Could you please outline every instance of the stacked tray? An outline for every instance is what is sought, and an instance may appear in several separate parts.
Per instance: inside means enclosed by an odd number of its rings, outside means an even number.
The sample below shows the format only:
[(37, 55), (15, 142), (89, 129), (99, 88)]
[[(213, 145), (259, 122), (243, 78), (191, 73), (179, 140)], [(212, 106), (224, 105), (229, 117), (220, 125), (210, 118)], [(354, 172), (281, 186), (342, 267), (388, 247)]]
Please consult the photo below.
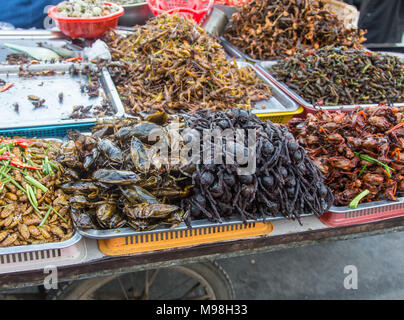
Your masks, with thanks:
[[(317, 109), (322, 109), (331, 111), (334, 110), (343, 110), (348, 111), (352, 110), (358, 106), (362, 108), (377, 106), (377, 104), (344, 105), (332, 106), (322, 106), (314, 105), (308, 102), (285, 84), (276, 80), (276, 78), (270, 74), (268, 69), (277, 63), (273, 61), (262, 61), (257, 63), (256, 68), (264, 70), (267, 74), (270, 81), (287, 95), (295, 102), (300, 106), (304, 107), (308, 112), (313, 112)], [(395, 106), (404, 107), (404, 102), (394, 103)]]
[[(262, 121), (270, 120), (276, 123), (287, 123), (290, 119), (304, 111), (304, 108), (291, 98), (282, 89), (278, 87), (276, 83), (271, 81), (270, 77), (268, 77), (265, 71), (260, 70), (257, 66), (252, 63), (245, 61), (244, 56), (240, 56), (232, 54), (224, 43), (221, 43), (227, 55), (226, 56), (229, 61), (232, 61), (234, 56), (236, 63), (239, 68), (246, 67), (250, 67), (257, 75), (259, 79), (271, 87), (273, 95), (270, 99), (266, 100), (260, 101), (253, 106), (252, 112), (258, 116)], [(118, 33), (122, 35), (130, 33), (130, 30), (122, 29), (118, 29)], [(134, 117), (124, 111), (124, 116), (129, 118)]]

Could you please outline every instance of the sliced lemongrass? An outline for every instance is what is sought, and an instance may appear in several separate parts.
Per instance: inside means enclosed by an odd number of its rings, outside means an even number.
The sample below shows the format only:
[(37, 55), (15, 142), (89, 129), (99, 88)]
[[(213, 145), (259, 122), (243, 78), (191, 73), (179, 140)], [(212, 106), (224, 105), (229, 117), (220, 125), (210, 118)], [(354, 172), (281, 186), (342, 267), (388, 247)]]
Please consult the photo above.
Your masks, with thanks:
[(43, 219), (40, 224), (39, 227), (42, 227), (45, 223), (49, 216), (52, 211), (53, 208), (49, 208)]
[(370, 193), (370, 191), (366, 189), (358, 195), (350, 202), (349, 207), (353, 209), (356, 209), (360, 201), (361, 200), (365, 197)]
[(40, 189), (45, 193), (49, 191), (49, 189), (43, 185), (38, 181), (36, 179), (29, 175), (27, 175), (24, 177), (26, 181), (30, 183), (36, 187)]

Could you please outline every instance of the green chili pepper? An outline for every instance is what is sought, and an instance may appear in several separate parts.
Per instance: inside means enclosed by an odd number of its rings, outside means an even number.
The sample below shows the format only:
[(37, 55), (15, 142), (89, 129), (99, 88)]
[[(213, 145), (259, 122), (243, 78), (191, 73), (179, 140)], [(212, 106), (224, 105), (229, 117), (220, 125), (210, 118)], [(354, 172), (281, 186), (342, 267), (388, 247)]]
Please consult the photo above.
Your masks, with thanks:
[(372, 66), (371, 62), (370, 64), (369, 62), (362, 70), (361, 72), (364, 73), (366, 72), (368, 68)]

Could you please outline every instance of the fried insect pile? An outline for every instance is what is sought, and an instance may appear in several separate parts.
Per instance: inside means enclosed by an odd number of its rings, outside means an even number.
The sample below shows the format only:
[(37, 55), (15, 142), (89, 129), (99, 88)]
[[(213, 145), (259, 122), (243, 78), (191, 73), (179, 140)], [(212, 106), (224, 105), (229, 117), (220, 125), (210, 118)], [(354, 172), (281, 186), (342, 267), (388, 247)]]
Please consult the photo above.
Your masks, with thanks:
[(238, 12), (234, 14), (230, 22), (230, 28), (226, 30), (225, 36), (230, 42), (252, 58), (262, 60), (270, 60), (282, 57), (292, 56), (298, 52), (310, 49), (315, 49), (330, 45), (337, 46), (344, 46), (352, 48), (360, 48), (360, 44), (365, 40), (363, 30), (359, 31), (355, 29), (346, 29), (335, 13), (328, 10), (321, 1), (315, 0), (253, 0), (248, 4), (238, 8)]
[[(244, 138), (235, 141), (234, 147), (227, 143), (225, 138), (222, 139), (222, 164), (198, 164), (192, 176), (192, 183), (194, 187), (192, 197), (183, 201), (184, 210), (190, 210), (192, 219), (201, 219), (205, 218), (217, 222), (237, 215), (243, 220), (270, 217), (279, 215), (300, 221), (300, 214), (313, 213), (320, 216), (331, 206), (333, 199), (330, 189), (323, 183), (323, 178), (319, 170), (306, 155), (305, 151), (297, 142), (284, 126), (275, 125), (269, 121), (264, 123), (249, 111), (237, 109), (232, 111), (212, 113), (208, 111), (201, 111), (195, 114), (183, 116), (188, 127), (202, 133), (204, 129), (214, 130), (241, 129), (245, 132)], [(240, 174), (239, 169), (245, 166), (236, 161), (233, 165), (226, 162), (226, 154), (233, 148), (250, 157), (255, 157), (256, 170)], [(256, 134), (256, 143), (249, 147), (247, 129), (255, 130)], [(201, 146), (202, 153), (206, 141)]]
[(363, 110), (359, 109), (351, 113), (320, 111), (314, 115), (309, 114), (306, 120), (299, 119), (293, 120), (290, 124), (290, 129), (301, 145), (305, 147), (309, 154), (325, 177), (327, 185), (332, 189), (335, 199), (335, 205), (347, 205), (357, 196), (368, 189), (362, 202), (374, 201), (386, 199), (395, 200), (397, 196), (401, 196), (404, 190), (403, 172), (404, 156), (403, 150), (404, 142), (403, 114), (399, 108), (380, 105), (380, 106), (367, 108)]
[(186, 196), (191, 187), (185, 180), (189, 179), (180, 172), (177, 167), (168, 164), (159, 153), (151, 153), (150, 151), (156, 140), (149, 138), (155, 134), (166, 137), (165, 132), (171, 129), (166, 114), (156, 114), (144, 121), (132, 120), (107, 121), (101, 122), (94, 127), (91, 135), (84, 135), (75, 131), (69, 132), (69, 140), (63, 147), (63, 155), (60, 159), (61, 163), (66, 167), (65, 174), (70, 177), (70, 181), (62, 185), (63, 190), (71, 195), (71, 207), (72, 217), (76, 226), (82, 229), (113, 229), (125, 226), (129, 226), (139, 231), (150, 230), (160, 225), (167, 225), (172, 226), (181, 223), (187, 214), (173, 203)]
[(124, 103), (127, 113), (133, 114), (150, 113), (157, 111), (163, 111), (168, 113), (189, 112), (194, 112), (201, 109), (220, 110), (237, 107), (251, 107), (257, 101), (270, 98), (271, 92), (270, 87), (259, 80), (253, 71), (249, 67), (239, 69), (232, 63), (227, 61), (221, 45), (191, 20), (164, 14), (150, 20), (145, 26), (136, 26), (131, 33), (126, 36), (113, 32), (109, 33), (105, 40), (109, 46), (114, 62), (109, 67), (109, 71)]
[(307, 101), (315, 105), (336, 105), (369, 104), (387, 101), (391, 103), (404, 102), (404, 63), (397, 57), (385, 54), (365, 52), (361, 50), (327, 47), (308, 53), (301, 53), (278, 62), (271, 70), (277, 80), (283, 82)]
[(55, 160), (58, 155), (61, 143), (32, 139), (18, 139), (0, 138), (0, 145), (0, 247), (14, 246), (64, 241), (72, 237), (73, 233), (73, 226), (69, 214), (69, 199), (59, 187), (63, 174), (62, 169)]

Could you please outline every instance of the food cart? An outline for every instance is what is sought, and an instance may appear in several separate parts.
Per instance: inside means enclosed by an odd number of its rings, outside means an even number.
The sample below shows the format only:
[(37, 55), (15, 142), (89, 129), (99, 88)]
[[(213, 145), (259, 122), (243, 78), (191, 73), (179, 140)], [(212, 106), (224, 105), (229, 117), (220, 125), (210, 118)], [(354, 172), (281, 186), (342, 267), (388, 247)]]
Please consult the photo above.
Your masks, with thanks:
[[(98, 42), (80, 39), (85, 28), (77, 28), (77, 18), (58, 17), (56, 8), (50, 8), (49, 15), (58, 21), (60, 29), (68, 36), (56, 31), (0, 31), (0, 79), (4, 79), (0, 97), (8, 117), (0, 121), (0, 133), (4, 146), (1, 173), (5, 185), (12, 182), (2, 199), (2, 243), (11, 242), (0, 249), (0, 289), (5, 290), (36, 286), (47, 287), (46, 297), (52, 299), (151, 299), (161, 298), (190, 299), (231, 299), (236, 297), (227, 273), (214, 261), (226, 258), (313, 244), (317, 242), (344, 240), (404, 230), (404, 200), (400, 195), (401, 179), (400, 148), (396, 146), (401, 134), (401, 127), (399, 113), (403, 101), (394, 101), (394, 105), (378, 105), (388, 93), (400, 98), (400, 85), (380, 95), (380, 101), (356, 102), (354, 93), (343, 93), (353, 102), (327, 106), (327, 100), (303, 91), (311, 85), (308, 81), (302, 89), (293, 83), (297, 78), (280, 80), (275, 65), (283, 65), (281, 60), (259, 59), (246, 53), (262, 55), (251, 42), (237, 48), (239, 30), (228, 31), (220, 40), (221, 47), (212, 44), (202, 29), (164, 15), (157, 24), (174, 25), (182, 33), (190, 25), (209, 46), (209, 58), (197, 60), (187, 71), (178, 64), (166, 81), (183, 81), (182, 86), (192, 85), (185, 94), (178, 94), (178, 105), (171, 101), (178, 90), (157, 81), (159, 87), (155, 96), (147, 94), (155, 89), (148, 80), (139, 85), (144, 73), (150, 72), (164, 58), (173, 61), (160, 47), (135, 49), (143, 36), (122, 28), (105, 40), (113, 61), (110, 65), (94, 58), (84, 58), (82, 53)], [(238, 105), (250, 100), (235, 100), (254, 89), (256, 99), (249, 114), (238, 111), (230, 116), (242, 120), (246, 118), (260, 130), (272, 131), (268, 153), (279, 154), (270, 161), (274, 171), (259, 171), (262, 179), (247, 177), (241, 185), (255, 185), (254, 189), (229, 189), (239, 201), (231, 201), (239, 214), (227, 206), (214, 206), (224, 192), (209, 188), (223, 172), (202, 166), (192, 181), (204, 198), (198, 200), (197, 193), (185, 206), (166, 204), (171, 195), (157, 196), (159, 190), (148, 185), (141, 199), (149, 199), (133, 208), (133, 190), (127, 186), (141, 184), (135, 173), (144, 174), (139, 155), (146, 142), (131, 138), (129, 149), (125, 141), (128, 129), (144, 123), (136, 117), (140, 114), (152, 126), (166, 126), (164, 116), (153, 117), (141, 113), (160, 105), (175, 114), (190, 104), (191, 112), (212, 108), (211, 104), (193, 104), (202, 91), (197, 91), (194, 70), (213, 69), (205, 62), (215, 58), (217, 78), (199, 77), (213, 90), (214, 80), (222, 86), (212, 96), (219, 92)], [(396, 148), (382, 149), (397, 161), (387, 164), (371, 150), (366, 154), (351, 154), (349, 165), (339, 171), (341, 164), (326, 163), (341, 180), (356, 174), (358, 179), (350, 182), (357, 194), (346, 196), (345, 186), (337, 184), (334, 177), (311, 164), (323, 152), (334, 153), (335, 140), (329, 138), (322, 126), (315, 128), (316, 139), (324, 139), (327, 150), (318, 147), (315, 153), (308, 138), (298, 132), (302, 127), (311, 131), (314, 123), (306, 124), (318, 110), (346, 118), (352, 128), (358, 124), (358, 117), (363, 117), (363, 128), (374, 110), (383, 116), (384, 134)], [(183, 116), (187, 127), (209, 121), (223, 125), (215, 116), (229, 117), (219, 108), (201, 120), (195, 116)], [(179, 170), (181, 177), (166, 181), (182, 200), (191, 194), (178, 182), (191, 177)], [(187, 60), (191, 53), (171, 38), (163, 40), (171, 47), (166, 52)], [(145, 215), (159, 204), (169, 213), (150, 224)], [(374, 56), (377, 61), (394, 66), (388, 72), (401, 72), (400, 58)], [(49, 49), (63, 57), (62, 61), (42, 63), (40, 49)], [(21, 203), (28, 208), (33, 220), (24, 219), (26, 213), (14, 214)], [(250, 84), (240, 87), (224, 82), (236, 77)], [(359, 187), (354, 184), (362, 175), (367, 189), (358, 196)], [(166, 288), (159, 287), (161, 279), (169, 279), (175, 273), (177, 283), (165, 282)], [(29, 59), (21, 61), (21, 56), (11, 55), (16, 51), (27, 53), (31, 47)], [(287, 130), (259, 120), (288, 124)], [(359, 74), (365, 74), (374, 62), (367, 62)], [(35, 149), (20, 158), (15, 154), (19, 148), (20, 152)], [(68, 221), (68, 212), (63, 207), (71, 209), (74, 223)], [(300, 60), (300, 74), (309, 68)], [(196, 20), (203, 23), (204, 13), (198, 12)], [(278, 185), (264, 179), (272, 174)], [(114, 24), (124, 12), (117, 9)], [(133, 167), (117, 166), (126, 162), (134, 162)], [(321, 48), (304, 56), (315, 57)], [(86, 32), (103, 32), (87, 26)], [(124, 211), (126, 221), (114, 211)], [(308, 156), (297, 140), (309, 151), (312, 161)], [(324, 186), (322, 173), (328, 180), (328, 187)], [(191, 219), (185, 214), (183, 208), (189, 208)], [(133, 140), (137, 145), (136, 153), (132, 150)], [(348, 53), (361, 58), (361, 52)], [(202, 184), (202, 177), (213, 181)], [(330, 18), (322, 11), (324, 21)], [(220, 72), (232, 75), (226, 79)], [(123, 152), (114, 149), (118, 143)], [(386, 184), (382, 192), (376, 188)], [(85, 23), (94, 23), (88, 16)], [(125, 158), (125, 152), (130, 153), (131, 158)], [(251, 214), (245, 208), (257, 211)], [(368, 201), (358, 204), (364, 197)]]

